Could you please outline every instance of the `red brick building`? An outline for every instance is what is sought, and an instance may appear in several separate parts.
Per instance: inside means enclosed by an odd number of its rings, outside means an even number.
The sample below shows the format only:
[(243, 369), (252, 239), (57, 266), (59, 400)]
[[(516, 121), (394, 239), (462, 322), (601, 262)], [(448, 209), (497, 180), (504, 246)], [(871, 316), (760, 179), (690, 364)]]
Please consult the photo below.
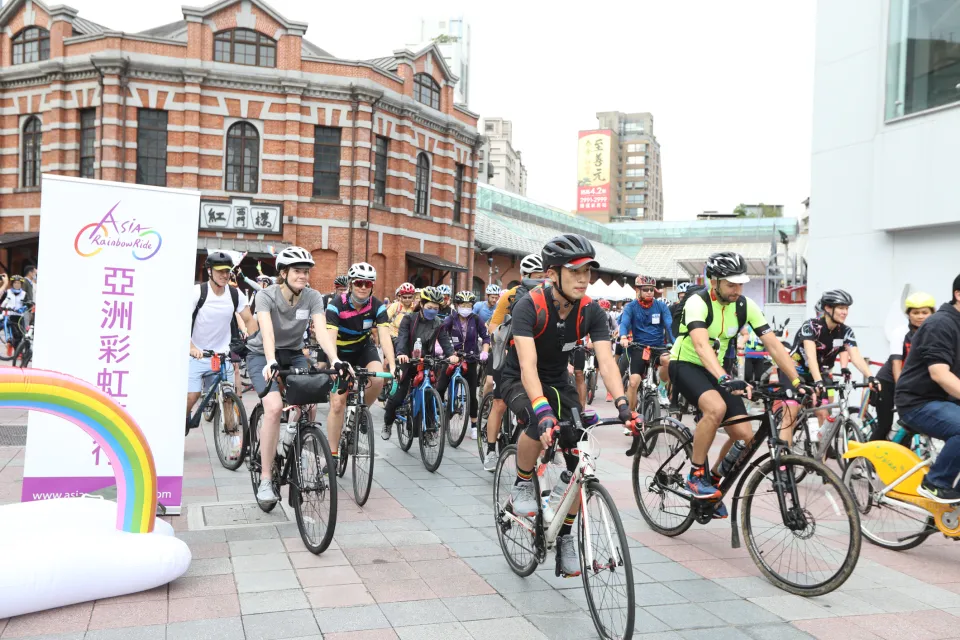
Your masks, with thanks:
[(323, 290), (353, 262), (368, 260), (381, 274), (376, 294), (389, 296), (404, 279), (436, 282), (444, 271), (461, 274), (458, 285), (469, 286), (474, 227), (475, 161), (479, 144), (476, 115), (453, 103), (455, 77), (435, 46), (365, 61), (339, 59), (303, 38), (308, 24), (289, 20), (259, 0), (225, 0), (201, 9), (182, 7), (182, 20), (132, 35), (81, 19), (77, 10), (64, 6), (49, 7), (38, 0), (12, 0), (0, 10), (0, 263), (16, 272), (36, 255), (42, 172), (200, 190), (203, 198), (198, 220), (199, 247), (249, 251), (244, 270), (250, 276), (257, 258), (272, 272), (269, 250), (296, 243), (312, 251), (317, 263), (313, 285)]

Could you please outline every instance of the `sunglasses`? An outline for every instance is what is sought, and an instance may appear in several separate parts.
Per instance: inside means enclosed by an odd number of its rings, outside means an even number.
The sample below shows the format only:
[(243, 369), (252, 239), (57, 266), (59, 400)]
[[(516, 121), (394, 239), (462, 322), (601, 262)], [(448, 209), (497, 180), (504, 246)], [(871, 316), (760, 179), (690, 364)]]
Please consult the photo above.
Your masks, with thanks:
[(351, 283), (355, 286), (363, 288), (373, 288), (374, 282), (370, 280), (355, 280)]
[(413, 300), (415, 296), (410, 294), (406, 295), (402, 295), (399, 297), (403, 300), (410, 301), (408, 300)]
[(641, 287), (640, 291), (646, 293), (650, 293), (655, 292), (655, 288), (653, 287)]

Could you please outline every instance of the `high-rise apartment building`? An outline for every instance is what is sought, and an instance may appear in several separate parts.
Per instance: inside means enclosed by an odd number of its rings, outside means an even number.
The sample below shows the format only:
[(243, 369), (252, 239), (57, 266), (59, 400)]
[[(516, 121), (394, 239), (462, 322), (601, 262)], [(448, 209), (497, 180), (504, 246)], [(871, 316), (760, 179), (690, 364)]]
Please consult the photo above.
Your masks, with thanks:
[(597, 116), (599, 129), (580, 132), (578, 147), (578, 192), (577, 213), (600, 222), (623, 220), (663, 220), (663, 200), (660, 146), (654, 134), (654, 119), (651, 113), (599, 112)]
[(419, 52), (426, 44), (436, 43), (440, 50), (449, 69), (459, 77), (454, 88), (454, 103), (467, 105), (469, 100), (470, 74), (470, 45), (471, 37), (469, 24), (461, 17), (438, 19), (420, 19), (420, 32), (415, 36), (420, 41), (407, 45)]
[(486, 140), (479, 152), (478, 181), (486, 183), (507, 191), (521, 195), (526, 195), (527, 181), (527, 172), (522, 160), (521, 152), (513, 148), (512, 141), (512, 122), (501, 118), (485, 118), (480, 128), (481, 133), (485, 136)]

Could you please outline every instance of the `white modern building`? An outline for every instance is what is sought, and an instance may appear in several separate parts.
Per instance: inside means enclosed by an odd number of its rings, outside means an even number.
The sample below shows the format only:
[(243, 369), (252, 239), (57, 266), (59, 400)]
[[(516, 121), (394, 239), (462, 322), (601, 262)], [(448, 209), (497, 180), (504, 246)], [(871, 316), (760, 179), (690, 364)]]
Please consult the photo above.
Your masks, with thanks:
[(886, 330), (904, 318), (897, 310), (905, 294), (920, 290), (934, 294), (938, 304), (949, 299), (952, 280), (960, 273), (960, 9), (960, 0), (831, 0), (818, 3), (812, 153), (808, 303), (809, 309), (824, 290), (838, 287), (849, 290), (856, 301), (849, 318), (865, 354), (878, 361), (886, 357)]
[(413, 37), (420, 39), (415, 43), (408, 45), (418, 51), (428, 44), (436, 42), (447, 65), (459, 78), (455, 86), (454, 95), (455, 103), (465, 105), (469, 103), (470, 87), (470, 45), (471, 39), (469, 23), (461, 16), (457, 17), (438, 19), (420, 19), (420, 32)]
[(512, 122), (501, 118), (484, 118), (480, 128), (486, 140), (478, 153), (478, 182), (489, 184), (509, 192), (525, 196), (527, 187), (527, 171), (522, 161), (522, 154), (512, 146)]

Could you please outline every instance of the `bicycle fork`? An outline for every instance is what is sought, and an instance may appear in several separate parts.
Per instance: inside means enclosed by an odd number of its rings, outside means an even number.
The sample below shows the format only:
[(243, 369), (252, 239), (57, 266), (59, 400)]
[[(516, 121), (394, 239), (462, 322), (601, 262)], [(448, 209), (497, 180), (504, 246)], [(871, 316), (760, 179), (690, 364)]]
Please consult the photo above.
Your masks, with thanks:
[[(605, 564), (599, 564), (594, 557), (593, 544), (589, 534), (590, 530), (590, 518), (586, 504), (586, 494), (587, 482), (582, 482), (580, 486), (580, 508), (581, 528), (584, 544), (583, 549), (584, 565), (595, 573), (607, 569), (612, 571), (618, 566), (623, 566), (622, 556), (615, 558), (607, 558)], [(607, 539), (611, 553), (617, 550), (619, 556), (619, 551), (615, 545), (606, 509), (602, 508), (600, 518), (603, 532)]]

